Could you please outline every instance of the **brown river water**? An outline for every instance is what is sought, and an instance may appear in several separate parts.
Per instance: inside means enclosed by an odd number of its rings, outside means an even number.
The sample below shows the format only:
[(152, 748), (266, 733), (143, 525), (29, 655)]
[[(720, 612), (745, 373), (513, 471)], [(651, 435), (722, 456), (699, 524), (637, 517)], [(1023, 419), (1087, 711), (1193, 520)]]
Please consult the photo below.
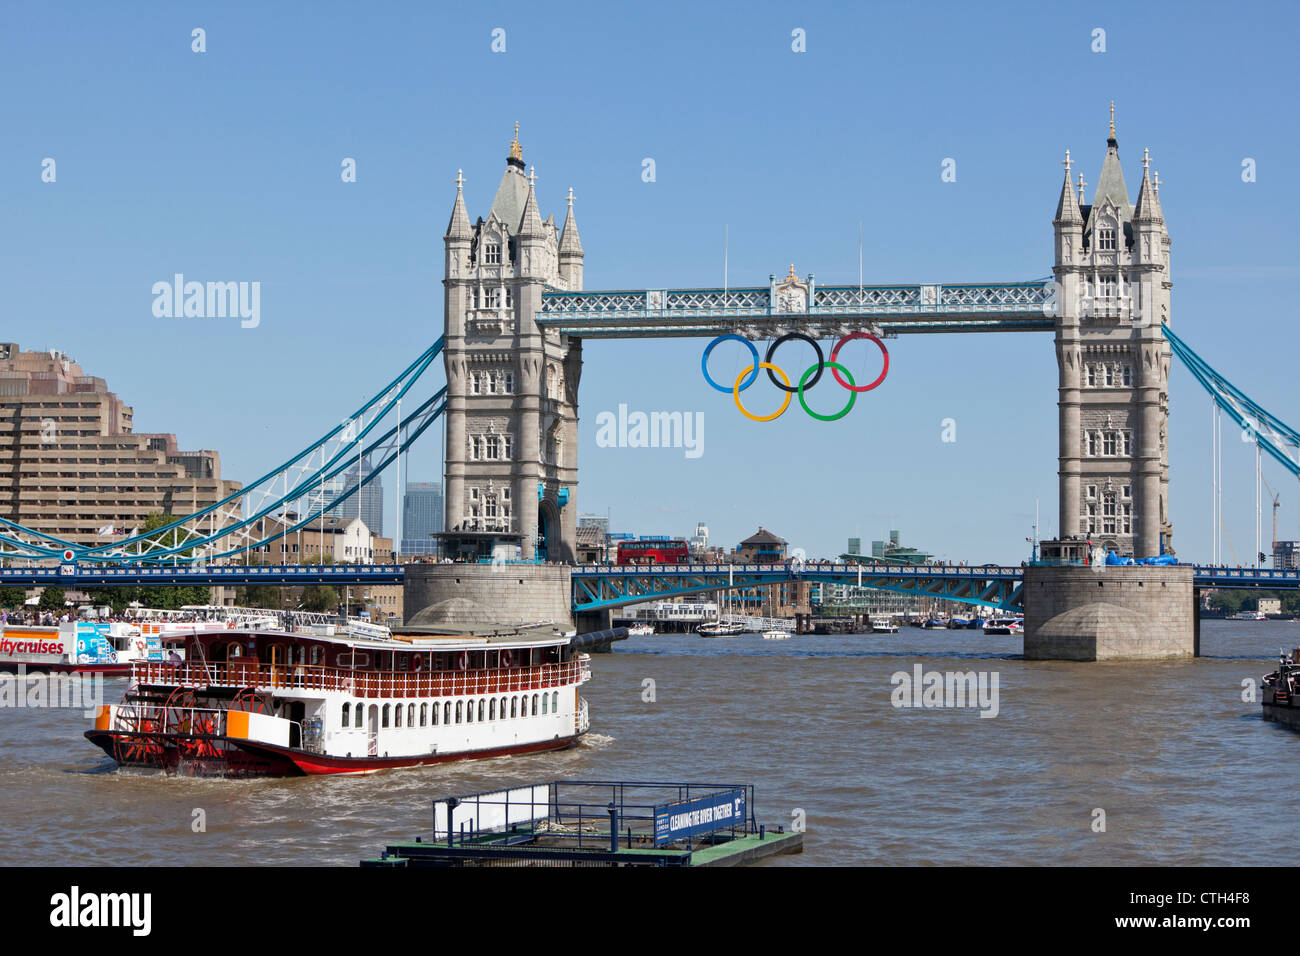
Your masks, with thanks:
[[(81, 735), (89, 725), (79, 709), (0, 709), (0, 832), (10, 865), (351, 865), (430, 828), (431, 799), (559, 778), (753, 783), (758, 821), (789, 827), (799, 816), (806, 820), (805, 853), (772, 859), (766, 865), (1256, 864), (1269, 861), (1292, 837), (1300, 800), (1286, 768), (1300, 751), (1300, 733), (1261, 720), (1259, 703), (1242, 701), (1243, 687), (1273, 668), (1279, 648), (1300, 645), (1300, 623), (1207, 621), (1202, 624), (1202, 659), (1178, 663), (1084, 664), (1023, 661), (1020, 638), (906, 628), (894, 635), (807, 636), (768, 642), (755, 635), (707, 640), (689, 634), (634, 638), (593, 659), (593, 680), (582, 689), (590, 704), (592, 734), (570, 751), (349, 777), (243, 780), (192, 779), (122, 773)], [(998, 678), (997, 715), (986, 719), (977, 707), (894, 707), (892, 675), (923, 671), (974, 671)], [(106, 703), (117, 702), (126, 682), (105, 682)], [(193, 832), (199, 810), (206, 832)]]

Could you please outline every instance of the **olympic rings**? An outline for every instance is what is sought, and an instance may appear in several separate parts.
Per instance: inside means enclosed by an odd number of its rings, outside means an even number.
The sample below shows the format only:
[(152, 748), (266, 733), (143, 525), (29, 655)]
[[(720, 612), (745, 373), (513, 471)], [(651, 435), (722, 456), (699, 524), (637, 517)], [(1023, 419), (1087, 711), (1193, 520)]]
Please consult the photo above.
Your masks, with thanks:
[[(821, 415), (811, 410), (806, 402), (804, 397), (805, 383), (814, 366), (810, 366), (801, 379), (798, 388), (798, 394), (799, 400), (806, 413), (811, 417), (820, 421), (835, 421), (844, 417), (853, 407), (856, 401), (857, 389), (849, 387), (850, 396), (846, 406), (837, 413), (830, 415)], [(827, 364), (834, 370), (842, 370), (849, 378), (850, 383), (855, 382), (849, 369), (842, 365), (833, 361)], [(821, 366), (818, 367), (818, 375), (820, 375)], [(812, 386), (809, 382), (807, 387)]]
[(737, 334), (726, 334), (713, 339), (705, 349), (702, 357), (701, 366), (704, 378), (708, 384), (718, 391), (725, 393), (733, 391), (733, 389), (722, 386), (713, 381), (708, 372), (707, 363), (712, 350), (720, 343), (727, 340), (735, 340), (740, 342), (748, 348), (753, 356), (752, 373), (749, 379), (739, 390), (747, 389), (756, 379), (758, 375), (759, 354), (754, 344), (744, 337)]
[[(884, 381), (889, 369), (889, 353), (881, 340), (872, 334), (863, 332), (857, 332), (843, 336), (833, 349), (830, 356), (833, 376), (840, 385), (853, 392), (865, 392), (874, 389)], [(868, 339), (874, 342), (881, 350), (883, 359), (883, 368), (878, 378), (866, 386), (856, 387), (846, 383), (840, 378), (836, 363), (840, 349), (846, 343), (856, 339)]]
[[(749, 419), (756, 422), (768, 422), (780, 417), (787, 409), (790, 404), (793, 390), (787, 387), (785, 398), (779, 409), (774, 413), (768, 416), (757, 416), (751, 413), (741, 404), (739, 396), (741, 379), (752, 369), (756, 376), (757, 370), (753, 365), (745, 369), (738, 375), (732, 391), (737, 408)], [(778, 367), (766, 362), (759, 363), (758, 367), (778, 372), (788, 385), (789, 379), (785, 372)]]
[[(840, 338), (826, 359), (820, 345), (808, 335), (791, 331), (776, 338), (766, 350), (766, 361), (759, 361), (759, 353), (754, 343), (739, 334), (724, 334), (713, 339), (704, 350), (701, 362), (703, 378), (715, 390), (731, 393), (738, 409), (753, 422), (768, 422), (777, 419), (788, 409), (793, 395), (797, 394), (801, 405), (809, 416), (818, 421), (836, 421), (846, 416), (854, 406), (857, 394), (875, 389), (887, 378), (890, 362), (888, 350), (879, 337), (867, 332), (849, 333)], [(858, 339), (869, 339), (882, 351), (883, 367), (876, 379), (864, 386), (858, 386), (850, 370), (838, 361), (839, 352), (846, 343)], [(739, 341), (749, 349), (754, 360), (741, 371), (730, 388), (720, 385), (711, 378), (708, 369), (708, 359), (715, 346), (728, 339)], [(773, 384), (785, 393), (784, 401), (776, 412), (765, 416), (755, 415), (745, 408), (738, 394), (756, 381), (760, 369), (766, 369)], [(851, 393), (848, 402), (840, 411), (827, 415), (814, 412), (807, 403), (804, 393), (817, 384), (827, 366), (831, 367), (834, 380)], [(816, 351), (817, 362), (803, 373), (797, 385), (792, 388), (788, 374), (771, 361), (780, 345), (791, 339), (799, 339), (809, 344)]]
[[(799, 339), (809, 344), (817, 354), (817, 372), (807, 387), (811, 388), (817, 384), (824, 370), (824, 359), (822, 350), (818, 343), (807, 335), (796, 332), (790, 332), (780, 336), (768, 347), (765, 357), (765, 362), (771, 363), (775, 352), (786, 340)], [(798, 388), (789, 387), (787, 378), (787, 385), (778, 384), (774, 371), (769, 367), (768, 376), (772, 383), (787, 393), (802, 392), (802, 385)]]

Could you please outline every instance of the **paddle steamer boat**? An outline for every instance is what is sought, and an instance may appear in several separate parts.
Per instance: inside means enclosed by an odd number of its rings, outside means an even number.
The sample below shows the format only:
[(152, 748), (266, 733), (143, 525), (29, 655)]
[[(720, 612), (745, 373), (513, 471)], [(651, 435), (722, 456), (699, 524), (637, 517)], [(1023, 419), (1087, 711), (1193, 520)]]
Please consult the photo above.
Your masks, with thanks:
[(276, 631), (241, 628), (162, 636), (169, 660), (133, 662), (129, 686), (120, 705), (101, 707), (85, 736), (123, 767), (212, 776), (282, 776), (373, 772), (377, 770), (560, 749), (574, 744), (588, 728), (587, 704), (577, 691), (590, 677), (590, 656), (575, 652), (570, 635), (513, 633), (488, 637), (395, 635), (376, 627), (374, 634), (334, 635), (332, 627), (316, 626), (309, 631)]

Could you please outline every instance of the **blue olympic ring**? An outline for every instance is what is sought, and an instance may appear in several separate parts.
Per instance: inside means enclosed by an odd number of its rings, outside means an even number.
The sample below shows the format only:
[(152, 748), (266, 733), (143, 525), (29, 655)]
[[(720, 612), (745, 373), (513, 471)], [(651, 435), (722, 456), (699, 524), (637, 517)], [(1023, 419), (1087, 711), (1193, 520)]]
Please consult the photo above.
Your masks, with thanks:
[(745, 390), (757, 379), (760, 362), (758, 352), (754, 344), (739, 334), (726, 334), (716, 338), (710, 342), (703, 353), (701, 364), (703, 375), (707, 383), (715, 389), (726, 394), (733, 394), (733, 387), (720, 386), (710, 377), (707, 366), (709, 357), (715, 346), (724, 341), (729, 340), (739, 341), (749, 349), (753, 357), (753, 371), (739, 388), (739, 392)]

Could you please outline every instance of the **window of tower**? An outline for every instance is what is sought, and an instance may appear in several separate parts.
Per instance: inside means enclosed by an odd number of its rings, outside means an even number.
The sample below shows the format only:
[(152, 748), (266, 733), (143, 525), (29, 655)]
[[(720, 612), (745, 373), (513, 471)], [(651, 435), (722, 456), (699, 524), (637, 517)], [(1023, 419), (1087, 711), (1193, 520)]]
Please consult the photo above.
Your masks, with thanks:
[(513, 394), (514, 390), (514, 377), (512, 372), (506, 372), (504, 378), (504, 390), (506, 394)]
[(1110, 223), (1106, 223), (1101, 225), (1098, 231), (1098, 251), (1115, 251), (1116, 247), (1116, 231), (1114, 225)]
[(1103, 448), (1102, 452), (1103, 456), (1116, 456), (1118, 443), (1117, 438), (1118, 433), (1113, 431), (1106, 431), (1103, 437)]
[(484, 265), (501, 265), (501, 248), (499, 242), (489, 242), (485, 244), (484, 255)]
[(1087, 367), (1087, 386), (1096, 386), (1097, 382), (1097, 367), (1093, 364), (1089, 364)]
[(1132, 533), (1132, 504), (1123, 504), (1121, 508), (1120, 528), (1122, 533), (1128, 534)]
[(1122, 382), (1123, 386), (1128, 387), (1132, 385), (1132, 370), (1130, 365), (1124, 365), (1121, 370), (1122, 376)]

